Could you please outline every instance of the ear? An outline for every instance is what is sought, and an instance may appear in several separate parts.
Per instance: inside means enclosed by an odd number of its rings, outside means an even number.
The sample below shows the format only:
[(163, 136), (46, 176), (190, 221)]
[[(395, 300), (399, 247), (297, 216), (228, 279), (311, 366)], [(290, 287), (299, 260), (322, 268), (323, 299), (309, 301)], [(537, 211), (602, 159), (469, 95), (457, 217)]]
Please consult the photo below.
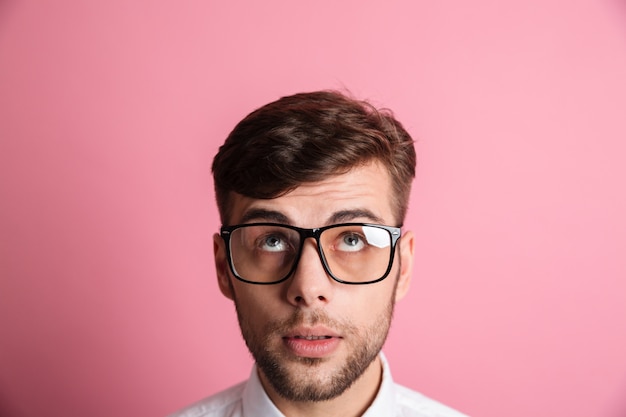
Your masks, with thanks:
[(397, 284), (395, 298), (396, 302), (400, 300), (405, 296), (409, 289), (413, 270), (414, 250), (415, 244), (414, 239), (414, 235), (412, 231), (407, 231), (402, 235), (400, 243), (398, 242), (399, 246), (400, 266), (400, 271)]
[(213, 241), (215, 266), (218, 283), (220, 290), (224, 296), (232, 300), (234, 299), (232, 288), (230, 281), (229, 270), (226, 251), (225, 243), (221, 236), (217, 233), (213, 235)]

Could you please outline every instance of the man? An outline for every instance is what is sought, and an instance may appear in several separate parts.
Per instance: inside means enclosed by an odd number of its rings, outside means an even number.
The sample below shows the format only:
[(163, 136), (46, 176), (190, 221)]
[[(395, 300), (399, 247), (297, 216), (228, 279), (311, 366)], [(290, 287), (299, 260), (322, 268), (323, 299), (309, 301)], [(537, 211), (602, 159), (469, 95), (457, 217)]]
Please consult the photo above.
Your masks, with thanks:
[(217, 202), (223, 227), (214, 237), (214, 252), (219, 289), (234, 302), (243, 337), (256, 362), (249, 380), (182, 410), (177, 417), (260, 416), (369, 416), (463, 417), (459, 413), (393, 382), (387, 362), (381, 351), (390, 326), (394, 304), (406, 294), (411, 277), (414, 247), (414, 233), (401, 230), (415, 172), (415, 151), (411, 137), (390, 113), (335, 92), (313, 92), (284, 97), (251, 113), (235, 127), (212, 162)]

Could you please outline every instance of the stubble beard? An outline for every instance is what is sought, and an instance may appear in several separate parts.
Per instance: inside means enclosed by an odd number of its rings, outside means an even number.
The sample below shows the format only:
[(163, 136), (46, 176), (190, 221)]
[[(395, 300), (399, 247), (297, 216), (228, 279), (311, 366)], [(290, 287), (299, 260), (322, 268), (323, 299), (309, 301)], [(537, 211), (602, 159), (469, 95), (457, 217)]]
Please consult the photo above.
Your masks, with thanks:
[[(265, 376), (273, 388), (281, 397), (294, 402), (317, 402), (330, 400), (341, 395), (362, 375), (378, 355), (388, 335), (394, 308), (394, 296), (392, 296), (383, 313), (365, 329), (359, 329), (351, 323), (333, 320), (320, 310), (306, 315), (300, 310), (296, 310), (290, 318), (271, 322), (262, 329), (255, 330), (242, 314), (235, 299), (237, 314), (243, 338), (259, 369)], [(326, 362), (325, 358), (288, 357), (276, 349), (272, 349), (272, 345), (280, 335), (288, 333), (290, 329), (302, 324), (311, 325), (321, 324), (340, 331), (344, 342), (348, 344), (349, 353), (345, 362), (321, 377), (318, 371)], [(305, 371), (297, 373), (291, 369), (293, 364)]]

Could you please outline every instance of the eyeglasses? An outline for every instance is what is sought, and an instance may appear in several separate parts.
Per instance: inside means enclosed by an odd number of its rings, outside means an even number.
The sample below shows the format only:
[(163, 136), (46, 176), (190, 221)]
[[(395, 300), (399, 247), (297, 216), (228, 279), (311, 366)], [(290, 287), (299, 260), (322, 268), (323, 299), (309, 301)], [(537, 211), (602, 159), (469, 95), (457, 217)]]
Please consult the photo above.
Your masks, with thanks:
[(253, 223), (230, 226), (223, 226), (220, 230), (221, 237), (225, 241), (229, 266), (234, 276), (241, 281), (254, 284), (272, 284), (279, 283), (289, 278), (295, 270), (301, 255), (305, 239), (312, 238), (316, 240), (318, 253), (326, 273), (338, 282), (348, 284), (368, 284), (378, 282), (386, 278), (392, 267), (396, 244), (401, 235), (401, 229), (396, 227), (361, 223), (348, 223), (332, 225), (319, 228), (307, 229), (288, 225), (269, 223)]

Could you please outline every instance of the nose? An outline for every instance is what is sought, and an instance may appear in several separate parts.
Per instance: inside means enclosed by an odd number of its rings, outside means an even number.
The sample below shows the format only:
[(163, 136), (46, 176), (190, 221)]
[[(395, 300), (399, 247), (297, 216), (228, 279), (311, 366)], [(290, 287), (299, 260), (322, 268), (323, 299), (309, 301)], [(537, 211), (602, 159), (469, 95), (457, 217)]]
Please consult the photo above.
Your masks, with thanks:
[(288, 302), (297, 307), (319, 307), (324, 305), (331, 301), (334, 287), (334, 282), (331, 277), (327, 275), (323, 265), (314, 239), (306, 239), (303, 245), (301, 256), (292, 277), (288, 281), (287, 295)]

